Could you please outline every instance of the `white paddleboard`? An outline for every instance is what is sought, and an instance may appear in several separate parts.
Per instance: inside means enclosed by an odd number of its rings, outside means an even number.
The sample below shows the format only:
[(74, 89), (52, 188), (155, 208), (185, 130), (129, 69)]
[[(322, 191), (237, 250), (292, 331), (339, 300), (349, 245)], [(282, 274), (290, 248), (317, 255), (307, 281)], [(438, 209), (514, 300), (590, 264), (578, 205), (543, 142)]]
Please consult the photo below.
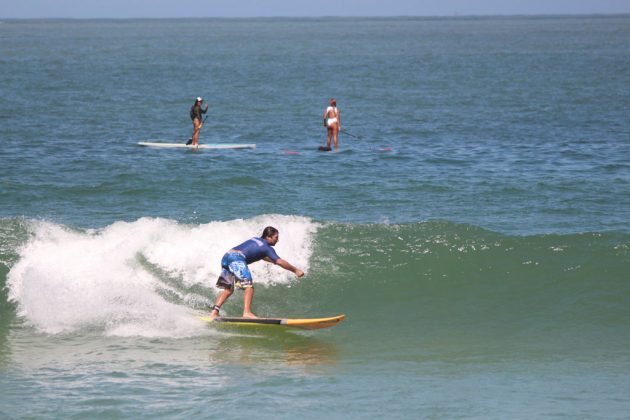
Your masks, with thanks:
[(234, 143), (214, 144), (200, 144), (196, 147), (192, 145), (187, 145), (183, 143), (173, 143), (151, 142), (138, 142), (137, 144), (141, 146), (149, 147), (162, 148), (185, 148), (196, 149), (194, 148), (203, 149), (255, 149), (256, 144), (238, 144)]

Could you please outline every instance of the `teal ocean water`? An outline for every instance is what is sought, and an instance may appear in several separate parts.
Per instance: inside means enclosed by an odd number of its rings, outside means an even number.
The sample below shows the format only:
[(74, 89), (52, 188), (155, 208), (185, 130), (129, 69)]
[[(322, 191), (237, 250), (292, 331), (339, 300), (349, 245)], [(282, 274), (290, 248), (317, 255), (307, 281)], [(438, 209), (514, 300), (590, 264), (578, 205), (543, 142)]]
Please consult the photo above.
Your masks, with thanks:
[[(630, 85), (630, 16), (419, 18), (376, 19), (4, 20), (0, 31), (0, 418), (380, 418), (627, 418), (630, 408)], [(251, 266), (257, 287), (254, 309), (261, 316), (316, 317), (346, 313), (345, 323), (317, 332), (213, 329), (195, 316), (215, 299), (220, 257), (227, 249), (260, 232), (269, 224), (280, 229), (279, 255), (307, 271), (301, 280), (263, 262)], [(254, 150), (160, 150), (138, 147), (137, 141), (184, 142), (190, 135), (189, 109), (198, 94), (209, 100), (209, 117), (201, 132), (201, 143), (257, 143)], [(344, 129), (337, 154), (316, 151), (326, 140), (321, 118), (329, 97), (337, 97)], [(238, 294), (223, 307), (227, 315), (239, 315), (243, 302)]]

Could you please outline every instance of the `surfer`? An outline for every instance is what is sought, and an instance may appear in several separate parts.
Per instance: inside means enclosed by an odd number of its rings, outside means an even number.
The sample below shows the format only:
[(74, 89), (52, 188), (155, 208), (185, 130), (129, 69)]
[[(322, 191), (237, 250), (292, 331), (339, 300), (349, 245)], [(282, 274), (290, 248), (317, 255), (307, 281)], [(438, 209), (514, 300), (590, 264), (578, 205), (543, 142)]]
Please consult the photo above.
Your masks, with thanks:
[(341, 128), (340, 121), (340, 111), (337, 107), (336, 101), (333, 97), (329, 101), (329, 105), (326, 110), (324, 114), (324, 124), (327, 128), (327, 144), (326, 149), (329, 150), (331, 149), (331, 139), (335, 140), (334, 141), (334, 148), (338, 150), (338, 134)]
[(193, 127), (193, 134), (191, 140), (191, 144), (197, 147), (199, 138), (200, 130), (202, 126), (202, 122), (201, 115), (206, 113), (208, 110), (208, 105), (206, 102), (205, 110), (201, 108), (203, 97), (197, 97), (195, 102), (190, 111), (190, 116), (192, 121)]
[(235, 287), (244, 290), (243, 318), (257, 318), (251, 309), (251, 305), (254, 293), (253, 280), (247, 265), (262, 259), (294, 273), (298, 277), (302, 277), (305, 273), (279, 257), (273, 248), (279, 240), (279, 232), (275, 227), (267, 226), (261, 236), (250, 239), (228, 251), (223, 257), (221, 261), (222, 270), (217, 282), (217, 287), (224, 289), (217, 299), (211, 313), (211, 317), (218, 317), (221, 306), (233, 294)]

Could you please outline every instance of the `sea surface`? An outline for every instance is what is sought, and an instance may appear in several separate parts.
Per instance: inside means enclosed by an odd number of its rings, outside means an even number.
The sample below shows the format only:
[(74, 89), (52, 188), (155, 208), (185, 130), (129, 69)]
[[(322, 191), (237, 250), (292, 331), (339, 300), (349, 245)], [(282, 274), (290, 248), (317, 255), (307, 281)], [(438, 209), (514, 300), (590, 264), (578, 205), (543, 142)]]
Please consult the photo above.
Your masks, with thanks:
[[(0, 418), (305, 418), (492, 418), (622, 419), (630, 412), (630, 15), (521, 17), (114, 20), (3, 20), (0, 29)], [(226, 250), (259, 233), (269, 224), (281, 230), (277, 254), (307, 272), (302, 279), (262, 261), (251, 266), (256, 286), (254, 309), (259, 316), (318, 317), (345, 313), (348, 319), (334, 328), (309, 332), (268, 329), (228, 329), (209, 326), (196, 317), (214, 302), (220, 258)], [(191, 135), (189, 108), (200, 94), (210, 106), (201, 134), (201, 143), (256, 143), (255, 150), (168, 150), (139, 147), (137, 141), (185, 142)], [(338, 99), (343, 131), (338, 152), (318, 152), (326, 137), (321, 117), (330, 97)], [(223, 314), (239, 316), (243, 306), (238, 292), (224, 305)]]

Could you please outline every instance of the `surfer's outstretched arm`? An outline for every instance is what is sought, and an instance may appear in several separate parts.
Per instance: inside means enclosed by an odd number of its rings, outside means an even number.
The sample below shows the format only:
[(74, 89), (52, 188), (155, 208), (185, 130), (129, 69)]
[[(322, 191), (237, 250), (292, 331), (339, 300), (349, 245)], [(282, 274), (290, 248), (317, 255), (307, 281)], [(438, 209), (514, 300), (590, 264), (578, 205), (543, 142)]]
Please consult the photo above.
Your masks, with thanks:
[(281, 267), (285, 269), (294, 273), (297, 277), (301, 277), (305, 274), (302, 270), (295, 267), (287, 261), (282, 259), (283, 258), (279, 258), (275, 263)]

